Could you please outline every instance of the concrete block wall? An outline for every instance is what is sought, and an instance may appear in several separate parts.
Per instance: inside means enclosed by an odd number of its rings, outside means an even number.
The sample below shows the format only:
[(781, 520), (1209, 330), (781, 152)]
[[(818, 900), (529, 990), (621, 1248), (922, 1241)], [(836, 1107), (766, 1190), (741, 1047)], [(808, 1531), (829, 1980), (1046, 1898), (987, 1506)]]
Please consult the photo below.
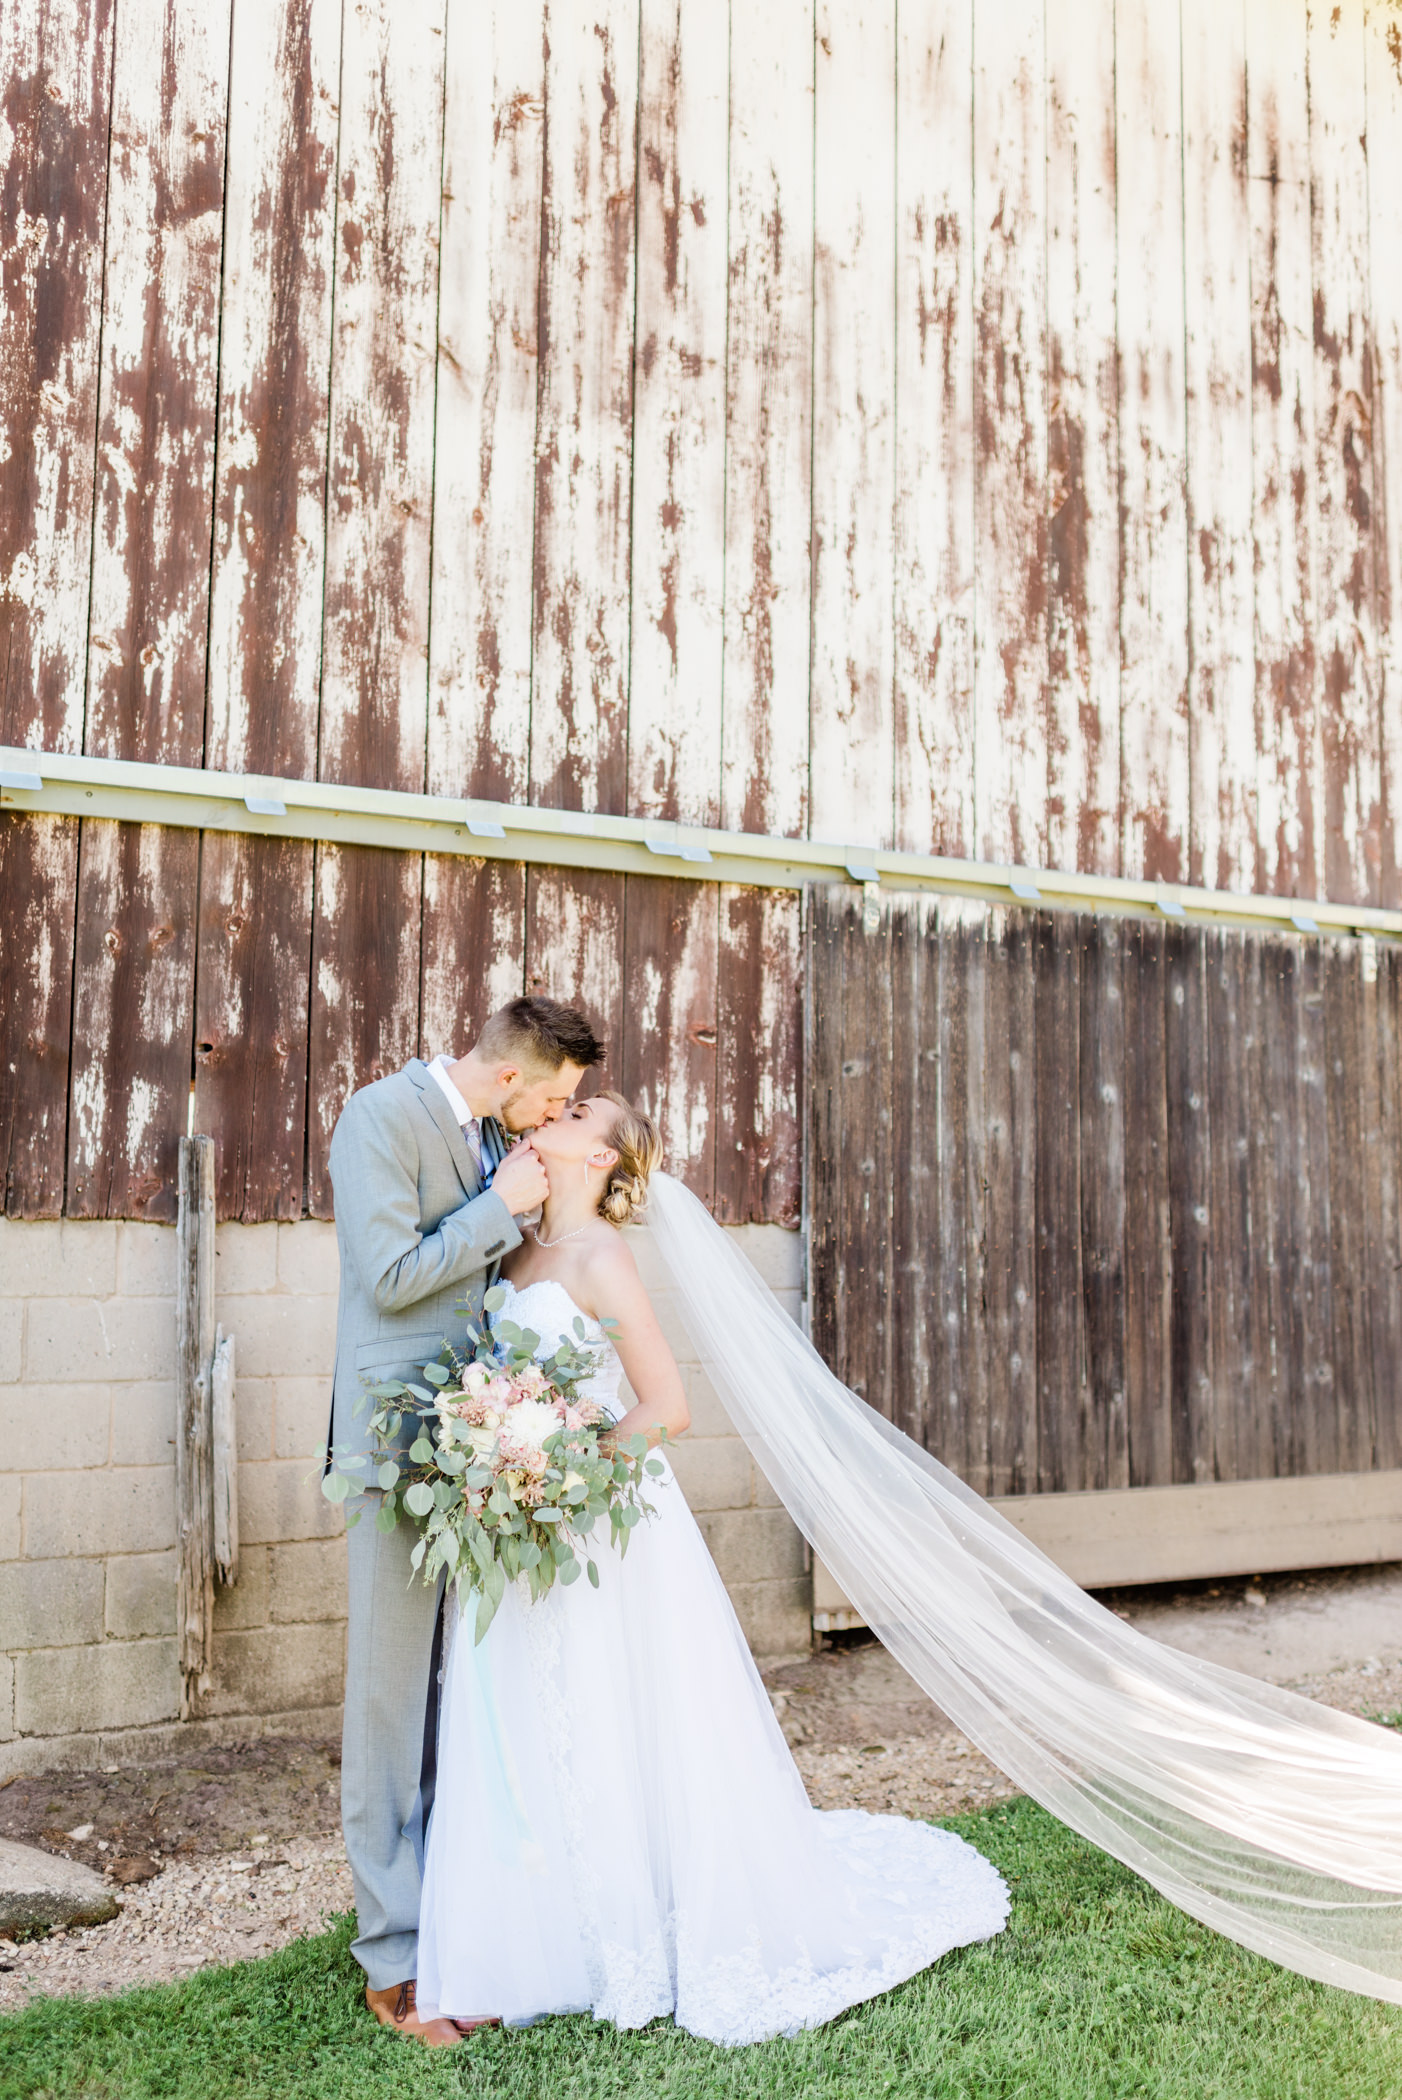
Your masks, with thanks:
[[(218, 1228), (217, 1317), (237, 1338), (241, 1567), (238, 1585), (216, 1593), (214, 1682), (197, 1721), (179, 1723), (175, 1641), (174, 1354), (174, 1231), (132, 1223), (0, 1221), (0, 1773), (159, 1754), (162, 1742), (271, 1732), (325, 1733), (337, 1726), (344, 1657), (345, 1574), (342, 1517), (319, 1493), (316, 1449), (326, 1432), (338, 1275), (334, 1227), (320, 1222)], [(803, 1543), (761, 1479), (695, 1362), (664, 1289), (658, 1306), (688, 1383), (694, 1428), (675, 1454), (676, 1467), (756, 1653), (797, 1653), (809, 1643), (809, 1580)], [(800, 1274), (798, 1237), (776, 1227), (741, 1228), (742, 1243), (797, 1318)], [(636, 1248), (647, 1270), (649, 1245), (639, 1233)]]

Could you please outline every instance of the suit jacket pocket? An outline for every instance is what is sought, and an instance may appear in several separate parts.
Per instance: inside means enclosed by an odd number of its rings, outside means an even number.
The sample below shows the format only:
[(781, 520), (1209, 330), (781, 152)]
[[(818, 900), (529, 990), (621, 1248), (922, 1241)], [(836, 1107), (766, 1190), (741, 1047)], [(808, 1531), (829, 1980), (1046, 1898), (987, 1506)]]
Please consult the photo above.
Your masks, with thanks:
[(419, 1332), (379, 1336), (356, 1347), (354, 1360), (357, 1372), (383, 1370), (398, 1366), (409, 1367), (433, 1359), (442, 1349), (445, 1337), (441, 1329)]

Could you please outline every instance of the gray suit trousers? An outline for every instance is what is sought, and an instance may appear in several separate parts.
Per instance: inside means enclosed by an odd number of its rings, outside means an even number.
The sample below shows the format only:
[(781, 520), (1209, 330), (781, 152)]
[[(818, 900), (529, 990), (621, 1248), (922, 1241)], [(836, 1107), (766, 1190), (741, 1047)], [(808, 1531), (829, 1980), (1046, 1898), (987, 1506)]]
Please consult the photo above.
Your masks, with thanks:
[(366, 1496), (361, 1521), (349, 1532), (349, 1635), (343, 1741), (342, 1800), (344, 1834), (354, 1882), (359, 1932), (352, 1950), (373, 1989), (384, 1989), (416, 1975), (418, 1923), (426, 1823), (430, 1807), (437, 1711), (435, 1636), (444, 1587), (429, 1588), (409, 1564), (418, 1529), (405, 1522), (382, 1534), (374, 1520), (380, 1497)]

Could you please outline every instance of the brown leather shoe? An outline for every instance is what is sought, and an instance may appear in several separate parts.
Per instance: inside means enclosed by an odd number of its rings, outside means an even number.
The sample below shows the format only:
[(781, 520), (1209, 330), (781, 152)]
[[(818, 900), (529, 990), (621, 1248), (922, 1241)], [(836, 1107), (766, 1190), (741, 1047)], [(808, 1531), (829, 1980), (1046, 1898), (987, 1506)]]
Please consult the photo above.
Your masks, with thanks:
[(416, 2008), (416, 1985), (412, 1979), (382, 1990), (374, 1990), (367, 1984), (365, 1992), (366, 2004), (378, 2022), (401, 2034), (433, 2047), (455, 2046), (463, 2037), (454, 2022), (446, 2018), (421, 2019)]

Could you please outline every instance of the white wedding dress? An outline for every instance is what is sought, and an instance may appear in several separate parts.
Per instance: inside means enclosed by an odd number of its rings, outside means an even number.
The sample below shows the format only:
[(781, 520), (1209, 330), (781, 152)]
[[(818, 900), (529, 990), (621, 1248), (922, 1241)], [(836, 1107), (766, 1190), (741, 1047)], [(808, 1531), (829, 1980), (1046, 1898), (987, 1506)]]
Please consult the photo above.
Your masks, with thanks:
[[(630, 2029), (663, 2015), (717, 2044), (740, 2045), (814, 2026), (917, 1973), (951, 1949), (996, 1935), (1007, 1921), (1008, 1893), (993, 1866), (956, 1835), (900, 1818), (811, 1808), (720, 1579), (669, 1466), (648, 1492), (657, 1514), (634, 1530), (626, 1559), (600, 1544), (598, 1592), (582, 1579), (532, 1605), (524, 1581), (511, 1586), (482, 1644), (473, 1646), (469, 1620), (448, 1646), (442, 1694), (435, 1803), (427, 1836), (419, 1941), (418, 2004), (423, 2014), (497, 2014), (509, 2023), (585, 2010)], [(544, 1279), (508, 1293), (502, 1313), (538, 1334), (547, 1357), (580, 1315), (561, 1284)], [(602, 1351), (590, 1394), (617, 1420), (622, 1367), (601, 1329), (589, 1322), (589, 1340)]]

